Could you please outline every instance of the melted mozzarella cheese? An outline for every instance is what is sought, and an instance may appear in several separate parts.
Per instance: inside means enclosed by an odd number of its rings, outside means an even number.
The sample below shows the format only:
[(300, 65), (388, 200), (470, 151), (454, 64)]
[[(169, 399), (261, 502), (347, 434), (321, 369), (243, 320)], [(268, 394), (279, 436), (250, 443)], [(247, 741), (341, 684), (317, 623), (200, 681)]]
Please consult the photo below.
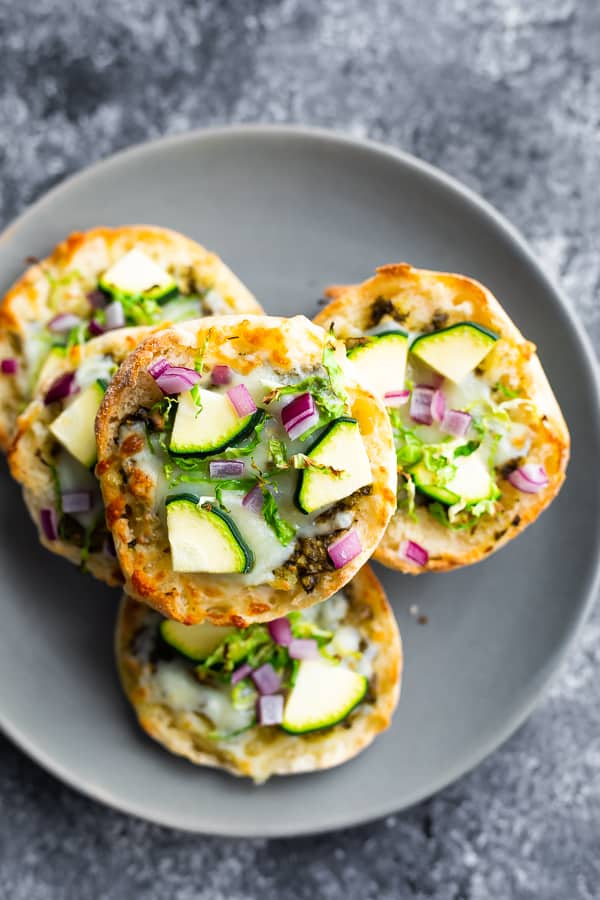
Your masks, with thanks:
[(228, 735), (250, 726), (254, 719), (254, 709), (238, 710), (233, 706), (228, 688), (218, 688), (200, 684), (180, 661), (173, 662), (161, 662), (156, 666), (155, 678), (165, 703), (175, 711), (196, 713), (205, 716), (219, 733)]
[(117, 368), (117, 366), (112, 357), (105, 355), (91, 355), (85, 359), (78, 367), (75, 376), (75, 380), (80, 389), (83, 390), (94, 382), (98, 380), (109, 382), (112, 378)]

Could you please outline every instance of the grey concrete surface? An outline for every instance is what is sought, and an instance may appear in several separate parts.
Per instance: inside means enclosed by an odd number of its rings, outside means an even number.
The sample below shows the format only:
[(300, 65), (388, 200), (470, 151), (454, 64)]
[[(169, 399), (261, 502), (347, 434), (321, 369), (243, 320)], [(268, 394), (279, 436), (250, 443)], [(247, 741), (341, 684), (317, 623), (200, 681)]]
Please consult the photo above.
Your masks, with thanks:
[[(496, 205), (526, 235), (544, 263), (565, 288), (597, 345), (600, 337), (600, 4), (594, 0), (236, 0), (95, 0), (0, 0), (0, 221), (2, 225), (64, 176), (131, 143), (201, 125), (256, 121), (311, 123), (381, 140), (413, 152), (461, 179)], [(256, 900), (435, 898), (439, 900), (589, 900), (600, 895), (600, 612), (595, 610), (546, 699), (519, 733), (473, 772), (436, 797), (405, 813), (346, 832), (286, 842), (239, 841), (193, 837), (152, 826), (101, 807), (63, 786), (0, 738), (0, 898), (11, 900)]]

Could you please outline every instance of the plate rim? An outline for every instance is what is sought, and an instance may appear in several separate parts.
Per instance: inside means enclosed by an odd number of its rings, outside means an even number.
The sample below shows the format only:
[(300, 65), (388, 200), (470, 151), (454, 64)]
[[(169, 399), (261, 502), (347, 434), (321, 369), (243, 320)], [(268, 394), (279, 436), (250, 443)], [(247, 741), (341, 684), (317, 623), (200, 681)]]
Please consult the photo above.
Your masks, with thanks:
[[(40, 207), (64, 190), (72, 187), (101, 171), (106, 172), (130, 158), (183, 144), (225, 139), (236, 141), (256, 137), (279, 139), (302, 138), (364, 150), (384, 157), (422, 175), (458, 196), (477, 212), (487, 217), (510, 238), (512, 246), (539, 278), (544, 290), (557, 300), (579, 342), (582, 362), (596, 400), (595, 422), (600, 425), (600, 367), (590, 339), (561, 286), (553, 281), (521, 232), (486, 199), (451, 175), (406, 151), (372, 139), (351, 135), (334, 129), (296, 124), (239, 123), (234, 125), (209, 126), (139, 142), (117, 151), (67, 176), (31, 203), (0, 232), (0, 242), (7, 241), (36, 214)], [(588, 615), (600, 586), (600, 553), (598, 553), (580, 608), (550, 655), (531, 694), (496, 728), (485, 742), (440, 775), (426, 795), (417, 790), (399, 807), (394, 803), (364, 811), (359, 815), (335, 815), (317, 825), (297, 827), (290, 823), (282, 827), (262, 826), (259, 832), (237, 827), (234, 822), (227, 830), (218, 827), (209, 831), (127, 800), (80, 778), (43, 750), (0, 712), (0, 729), (22, 751), (45, 770), (72, 789), (117, 811), (157, 825), (193, 834), (220, 837), (270, 839), (310, 836), (363, 825), (386, 816), (397, 814), (431, 797), (471, 771), (493, 752), (504, 744), (526, 720), (544, 696)], [(600, 532), (600, 507), (597, 507), (595, 527)]]

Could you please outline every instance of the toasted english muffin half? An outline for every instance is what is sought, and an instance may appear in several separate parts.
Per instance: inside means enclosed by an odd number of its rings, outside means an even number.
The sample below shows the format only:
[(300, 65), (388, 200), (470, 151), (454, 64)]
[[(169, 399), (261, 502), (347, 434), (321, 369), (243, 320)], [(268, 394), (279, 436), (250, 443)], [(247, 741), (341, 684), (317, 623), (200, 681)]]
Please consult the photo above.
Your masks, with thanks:
[(383, 403), (354, 381), (341, 344), (302, 316), (292, 318), (231, 316), (183, 323), (148, 338), (129, 356), (109, 386), (96, 421), (98, 452), (97, 472), (127, 592), (173, 619), (192, 624), (207, 619), (219, 625), (265, 621), (324, 600), (342, 587), (369, 558), (384, 533), (396, 503), (396, 467), (392, 433)]
[(41, 543), (48, 549), (62, 556), (110, 585), (119, 585), (123, 582), (110, 533), (105, 524), (104, 508), (98, 482), (93, 472), (96, 460), (95, 418), (107, 385), (123, 360), (146, 337), (163, 326), (118, 329), (59, 352), (51, 352), (43, 366), (34, 398), (18, 419), (16, 436), (7, 456), (12, 476), (22, 485), (25, 503), (38, 530)]
[(524, 338), (492, 293), (477, 281), (460, 275), (416, 269), (405, 263), (382, 266), (372, 278), (359, 285), (329, 287), (325, 294), (332, 300), (314, 319), (344, 341), (360, 380), (383, 396), (393, 425), (398, 465), (398, 507), (374, 556), (385, 565), (414, 575), (429, 570), (447, 570), (479, 561), (508, 542), (539, 516), (559, 491), (565, 477), (570, 444), (567, 426), (538, 358), (535, 345)]
[(153, 325), (161, 321), (177, 321), (202, 315), (244, 312), (259, 313), (263, 311), (253, 296), (218, 256), (183, 235), (165, 228), (143, 225), (103, 227), (72, 234), (55, 248), (46, 259), (34, 263), (10, 289), (0, 305), (0, 448), (6, 450), (15, 432), (17, 417), (31, 397), (44, 360), (52, 347), (85, 340), (99, 333), (107, 320), (125, 326)]
[[(305, 658), (312, 643), (312, 657), (293, 662), (294, 647), (275, 644), (266, 625), (253, 625), (248, 629), (216, 628), (209, 625), (183, 626), (164, 619), (155, 610), (125, 595), (120, 608), (116, 632), (116, 658), (122, 685), (142, 728), (169, 751), (202, 766), (218, 768), (261, 783), (271, 776), (310, 772), (339, 765), (361, 752), (389, 725), (399, 697), (402, 667), (402, 651), (398, 628), (382, 587), (369, 567), (365, 565), (343, 589), (323, 603), (279, 621), (273, 633), (285, 641), (285, 629), (302, 636)], [(260, 675), (261, 669), (280, 682), (273, 694), (261, 700), (251, 672), (231, 685), (232, 671), (242, 673), (252, 669)], [(309, 690), (317, 674), (319, 678), (319, 692)], [(275, 724), (257, 724), (266, 717)]]

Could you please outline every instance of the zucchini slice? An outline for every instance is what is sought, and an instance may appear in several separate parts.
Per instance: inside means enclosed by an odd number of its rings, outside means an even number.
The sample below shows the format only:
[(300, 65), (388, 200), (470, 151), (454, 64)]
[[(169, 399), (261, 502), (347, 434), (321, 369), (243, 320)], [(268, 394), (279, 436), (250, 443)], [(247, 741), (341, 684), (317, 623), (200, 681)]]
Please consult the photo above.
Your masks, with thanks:
[(447, 328), (416, 338), (409, 349), (413, 355), (445, 377), (455, 382), (459, 382), (483, 360), (498, 339), (498, 335), (473, 322), (460, 322)]
[(200, 502), (198, 498), (189, 494), (180, 494), (167, 499), (166, 508), (168, 536), (171, 549), (173, 570), (177, 572), (246, 573), (251, 570), (254, 564), (254, 555), (243, 539), (233, 520), (213, 503), (208, 501)]
[(115, 297), (141, 297), (163, 301), (177, 292), (177, 285), (169, 274), (142, 251), (134, 247), (101, 275), (99, 285), (101, 289)]
[(341, 417), (331, 422), (325, 431), (307, 451), (307, 456), (315, 463), (342, 471), (341, 476), (313, 468), (306, 468), (300, 471), (295, 498), (296, 504), (301, 511), (308, 514), (337, 502), (353, 493), (360, 488), (372, 483), (372, 476), (370, 464), (360, 432), (358, 422), (350, 417)]
[(71, 455), (87, 468), (91, 468), (97, 460), (97, 450), (95, 432), (95, 422), (97, 413), (103, 399), (106, 386), (105, 382), (97, 380), (78, 395), (72, 401), (54, 421), (48, 428), (54, 436), (68, 451)]
[(491, 498), (495, 491), (495, 484), (485, 459), (481, 450), (476, 451), (470, 455), (453, 458), (454, 444), (440, 445), (440, 450), (456, 468), (456, 472), (443, 486), (435, 483), (436, 473), (428, 470), (422, 461), (409, 470), (418, 489), (428, 496), (445, 504), (450, 505), (461, 502), (472, 503)]
[(237, 629), (232, 626), (217, 626), (207, 622), (194, 625), (186, 625), (177, 621), (166, 619), (160, 623), (160, 633), (163, 640), (185, 657), (193, 661), (200, 662), (208, 658), (222, 641)]
[(367, 690), (368, 682), (366, 677), (341, 666), (318, 660), (304, 660), (300, 664), (296, 680), (285, 705), (282, 729), (293, 734), (301, 734), (332, 726), (342, 721), (364, 698)]
[(175, 454), (187, 455), (203, 458), (219, 453), (231, 446), (239, 443), (248, 437), (265, 416), (264, 411), (260, 409), (250, 415), (240, 418), (226, 394), (218, 393), (198, 387), (198, 395), (201, 406), (195, 404), (190, 391), (179, 394), (177, 410), (170, 442), (170, 451)]
[(390, 391), (404, 389), (408, 348), (408, 335), (400, 330), (390, 330), (376, 335), (368, 336), (365, 343), (354, 346), (347, 353), (358, 373), (359, 383), (369, 386), (375, 393), (381, 396)]

